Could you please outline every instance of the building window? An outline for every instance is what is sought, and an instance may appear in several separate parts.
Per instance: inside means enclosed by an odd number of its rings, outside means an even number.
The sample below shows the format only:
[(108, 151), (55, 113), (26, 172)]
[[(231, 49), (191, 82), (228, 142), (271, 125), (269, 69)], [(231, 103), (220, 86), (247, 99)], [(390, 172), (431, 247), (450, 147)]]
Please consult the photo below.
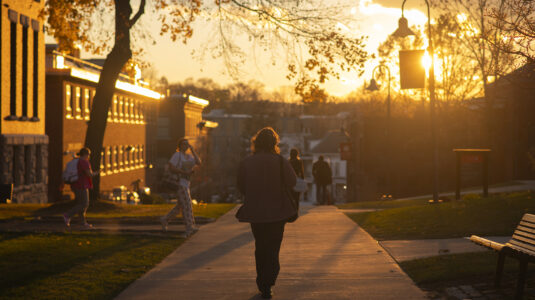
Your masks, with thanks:
[(118, 172), (119, 168), (118, 170), (119, 153), (118, 146), (114, 146), (116, 147), (113, 147), (113, 158), (114, 156), (113, 164), (113, 168), (115, 173)]
[(85, 121), (90, 119), (90, 100), (91, 102), (90, 95), (90, 90), (88, 89), (84, 89), (84, 93), (83, 102), (84, 103), (83, 107), (84, 113), (83, 113)]
[(105, 172), (106, 160), (105, 152), (104, 149), (101, 153), (100, 166), (100, 172), (101, 170), (100, 176), (103, 176), (107, 173)]
[(38, 21), (32, 19), (33, 39), (33, 98), (33, 116), (31, 120), (35, 122), (39, 120), (38, 114), (39, 96), (39, 29), (40, 25)]
[(75, 89), (75, 99), (74, 103), (75, 105), (76, 119), (82, 119), (81, 112), (82, 103), (81, 102), (81, 88), (78, 86), (76, 86)]
[(68, 84), (66, 84), (65, 87), (65, 100), (66, 118), (68, 119), (72, 119), (73, 116), (72, 111), (72, 86)]
[(145, 148), (144, 150), (144, 145), (141, 145), (140, 148), (140, 166), (143, 166), (145, 160), (144, 159), (145, 151), (144, 153)]
[(118, 102), (117, 97), (115, 94), (113, 97), (113, 106), (112, 110), (113, 114), (113, 118), (114, 122), (118, 122), (119, 121), (118, 116)]
[(119, 169), (120, 171), (124, 171), (124, 146), (119, 146), (118, 155), (118, 163)]
[(8, 10), (8, 16), (10, 20), (10, 83), (10, 115), (5, 118), (7, 120), (16, 120), (17, 118), (16, 114), (17, 114), (16, 108), (17, 102), (17, 23), (18, 13), (12, 10)]
[(133, 152), (134, 156), (134, 160), (133, 163), (137, 168), (139, 165), (139, 145), (138, 145), (134, 148)]
[(144, 112), (144, 107), (143, 103), (140, 102), (139, 107), (140, 124), (143, 124), (144, 122), (144, 116), (145, 110)]
[(130, 99), (130, 117), (131, 123), (135, 123), (134, 106), (134, 99)]
[(124, 112), (125, 122), (128, 123), (130, 122), (130, 115), (129, 111), (130, 107), (130, 99), (128, 98), (124, 98)]
[(18, 120), (24, 121), (28, 121), (28, 88), (29, 90), (28, 81), (28, 52), (29, 54), (28, 47), (28, 43), (29, 35), (28, 37), (29, 25), (29, 17), (22, 15), (20, 15), (20, 21), (23, 26), (22, 29), (22, 115)]
[(112, 152), (111, 147), (107, 147), (104, 149), (108, 149), (106, 151), (108, 159), (107, 158), (106, 165), (106, 170), (107, 174), (113, 173), (112, 172), (112, 161), (113, 157), (112, 156)]

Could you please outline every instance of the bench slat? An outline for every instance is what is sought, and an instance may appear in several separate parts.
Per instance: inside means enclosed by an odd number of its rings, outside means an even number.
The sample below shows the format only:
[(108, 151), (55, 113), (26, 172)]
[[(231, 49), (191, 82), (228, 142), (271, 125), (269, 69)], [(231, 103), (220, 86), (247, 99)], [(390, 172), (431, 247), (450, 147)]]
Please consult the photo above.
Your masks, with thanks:
[(532, 251), (535, 255), (535, 246), (531, 244), (525, 242), (520, 239), (511, 239), (508, 243), (516, 246), (520, 248), (526, 249), (528, 251)]
[(512, 237), (514, 239), (517, 237), (515, 236), (519, 236), (525, 239), (525, 242), (527, 242), (531, 244), (535, 244), (535, 234), (533, 234), (526, 232), (518, 230), (515, 230), (515, 231)]
[(527, 222), (535, 223), (535, 215), (531, 214), (524, 214), (524, 217), (523, 215), (522, 220), (529, 221)]
[(535, 234), (535, 227), (533, 228), (524, 226), (521, 224), (515, 229), (520, 230), (526, 232), (527, 232)]
[[(522, 253), (535, 257), (535, 251), (530, 250), (525, 248), (522, 246), (518, 246), (514, 244), (508, 243), (505, 246)], [(522, 243), (517, 241), (516, 243)]]
[(521, 222), (520, 220), (519, 226), (524, 226), (528, 228), (535, 229), (535, 223), (533, 223), (526, 221), (522, 220)]

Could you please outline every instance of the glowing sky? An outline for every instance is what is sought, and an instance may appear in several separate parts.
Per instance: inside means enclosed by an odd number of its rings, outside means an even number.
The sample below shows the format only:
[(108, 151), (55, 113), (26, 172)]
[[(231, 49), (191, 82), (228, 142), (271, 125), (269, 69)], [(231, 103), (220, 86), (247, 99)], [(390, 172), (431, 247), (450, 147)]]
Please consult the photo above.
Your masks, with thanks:
[[(187, 79), (210, 78), (222, 85), (233, 81), (232, 79), (224, 74), (225, 68), (221, 59), (212, 59), (210, 55), (205, 55), (202, 62), (192, 56), (192, 52), (197, 52), (212, 35), (210, 31), (211, 27), (206, 25), (206, 21), (199, 20), (195, 24), (193, 37), (185, 45), (180, 42), (172, 42), (166, 37), (159, 37), (159, 22), (152, 22), (142, 18), (144, 24), (149, 24), (148, 32), (152, 35), (156, 42), (154, 45), (146, 45), (147, 54), (146, 59), (150, 61), (160, 76), (165, 76), (172, 83)], [(396, 30), (398, 20), (401, 15), (401, 0), (331, 0), (338, 3), (346, 1), (352, 7), (351, 14), (355, 20), (349, 24), (340, 24), (339, 27), (358, 35), (366, 35), (370, 37), (367, 43), (367, 50), (374, 54), (378, 46), (390, 34)], [(268, 91), (278, 87), (291, 84), (285, 77), (287, 73), (284, 58), (277, 60), (277, 64), (273, 65), (273, 56), (269, 52), (248, 58), (246, 64), (240, 67), (247, 72), (240, 80), (246, 82), (252, 79), (262, 82)], [(349, 73), (342, 74), (340, 80), (332, 79), (325, 86), (329, 93), (338, 96), (342, 96), (362, 85), (363, 80), (369, 80), (373, 68), (377, 62), (369, 61), (366, 66), (366, 73), (360, 78), (355, 74)], [(426, 22), (425, 3), (421, 0), (411, 0), (406, 2), (405, 15), (409, 21), (409, 25), (421, 25)]]

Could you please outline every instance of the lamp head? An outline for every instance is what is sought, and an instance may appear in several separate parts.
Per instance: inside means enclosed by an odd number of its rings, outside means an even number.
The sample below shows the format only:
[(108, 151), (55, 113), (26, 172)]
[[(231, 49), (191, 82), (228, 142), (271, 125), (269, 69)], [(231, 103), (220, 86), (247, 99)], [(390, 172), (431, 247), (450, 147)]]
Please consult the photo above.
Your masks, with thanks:
[(408, 20), (404, 17), (403, 16), (399, 19), (398, 23), (398, 27), (394, 33), (392, 35), (396, 37), (406, 37), (410, 35), (415, 35), (415, 33), (409, 28), (408, 24)]
[(375, 79), (372, 78), (368, 87), (366, 87), (366, 90), (371, 91), (378, 91), (379, 89), (379, 88)]

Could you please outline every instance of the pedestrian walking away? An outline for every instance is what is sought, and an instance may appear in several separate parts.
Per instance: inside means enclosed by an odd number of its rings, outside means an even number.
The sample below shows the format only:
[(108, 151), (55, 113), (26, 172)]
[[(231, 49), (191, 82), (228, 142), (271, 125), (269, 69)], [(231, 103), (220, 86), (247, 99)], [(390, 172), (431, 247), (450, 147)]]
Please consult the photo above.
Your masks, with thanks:
[(81, 224), (86, 228), (92, 228), (92, 225), (87, 222), (86, 217), (86, 212), (89, 205), (89, 190), (93, 188), (92, 177), (98, 175), (100, 171), (93, 172), (89, 160), (90, 154), (91, 152), (89, 148), (82, 148), (77, 154), (78, 158), (71, 162), (76, 164), (77, 174), (77, 178), (75, 182), (71, 183), (71, 188), (75, 195), (75, 206), (63, 215), (65, 224), (66, 226), (70, 226), (71, 219), (75, 214), (79, 214), (81, 219)]
[(286, 222), (296, 215), (296, 209), (292, 201), (290, 193), (283, 189), (295, 187), (296, 181), (296, 174), (288, 161), (280, 156), (278, 146), (279, 138), (276, 132), (270, 126), (260, 130), (252, 139), (251, 144), (252, 154), (240, 162), (237, 181), (238, 189), (244, 196), (244, 203), (235, 215), (240, 222), (249, 222), (255, 241), (255, 256), (257, 276), (256, 282), (262, 298), (272, 298), (272, 288), (275, 284), (280, 269), (279, 254)]
[[(167, 165), (169, 171), (178, 175), (177, 203), (168, 213), (160, 218), (163, 232), (167, 230), (169, 219), (177, 215), (182, 212), (183, 219), (186, 227), (185, 237), (191, 236), (196, 230), (193, 212), (192, 209), (192, 202), (190, 192), (190, 179), (194, 171), (194, 166), (201, 166), (201, 161), (194, 149), (186, 138), (179, 140), (177, 149), (171, 158)], [(190, 149), (191, 154), (186, 153)]]
[(320, 155), (317, 161), (313, 165), (312, 173), (313, 173), (314, 180), (316, 187), (316, 200), (319, 205), (327, 204), (329, 197), (329, 191), (328, 187), (332, 182), (332, 173), (330, 165), (324, 160), (324, 156)]

